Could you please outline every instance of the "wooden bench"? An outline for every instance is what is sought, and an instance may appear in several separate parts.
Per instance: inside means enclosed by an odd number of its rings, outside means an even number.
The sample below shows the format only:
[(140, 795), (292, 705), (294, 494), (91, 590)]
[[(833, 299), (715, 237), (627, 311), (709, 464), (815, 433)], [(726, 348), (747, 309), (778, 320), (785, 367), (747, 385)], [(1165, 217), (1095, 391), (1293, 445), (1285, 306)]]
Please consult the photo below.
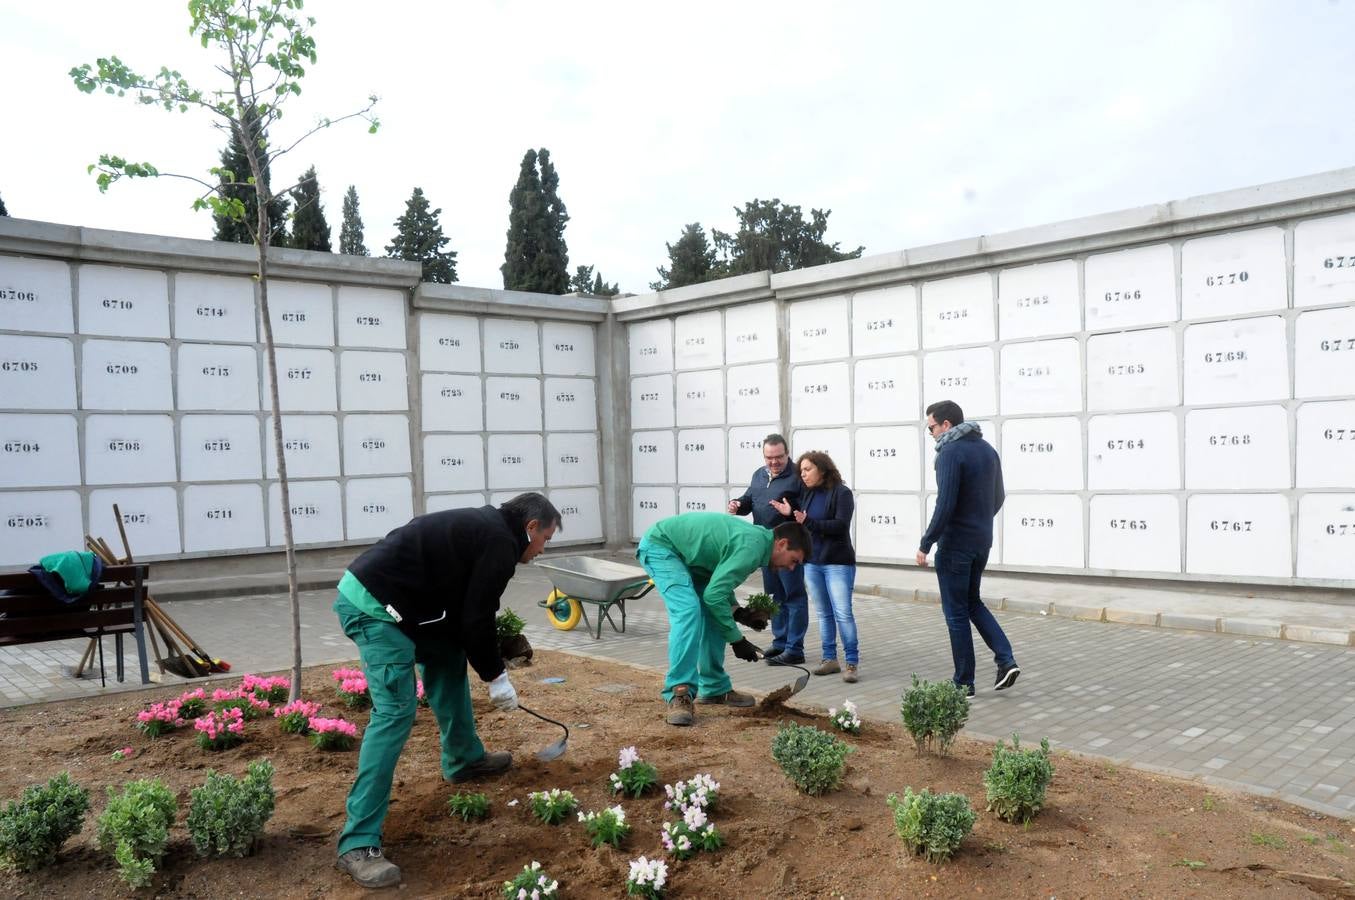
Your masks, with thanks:
[(27, 572), (0, 575), (0, 647), (87, 637), (99, 642), (101, 679), (104, 679), (101, 637), (112, 634), (115, 638), (117, 681), (124, 681), (123, 635), (129, 633), (135, 637), (142, 685), (150, 682), (144, 630), (144, 603), (148, 564), (105, 566), (99, 581), (101, 587), (87, 595), (88, 605), (83, 602), (67, 605), (52, 597), (34, 576)]

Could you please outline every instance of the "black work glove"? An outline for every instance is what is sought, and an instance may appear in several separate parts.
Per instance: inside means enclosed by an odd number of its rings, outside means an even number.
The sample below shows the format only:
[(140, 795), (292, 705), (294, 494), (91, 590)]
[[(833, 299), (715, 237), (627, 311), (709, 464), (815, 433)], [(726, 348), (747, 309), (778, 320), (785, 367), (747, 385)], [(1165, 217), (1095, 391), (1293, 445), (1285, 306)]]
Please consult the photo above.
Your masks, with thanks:
[(738, 623), (757, 631), (763, 631), (769, 622), (744, 606), (737, 606), (733, 612), (733, 619)]
[(759, 658), (759, 653), (756, 647), (750, 642), (745, 637), (731, 644), (734, 653), (738, 658), (745, 661), (756, 662)]

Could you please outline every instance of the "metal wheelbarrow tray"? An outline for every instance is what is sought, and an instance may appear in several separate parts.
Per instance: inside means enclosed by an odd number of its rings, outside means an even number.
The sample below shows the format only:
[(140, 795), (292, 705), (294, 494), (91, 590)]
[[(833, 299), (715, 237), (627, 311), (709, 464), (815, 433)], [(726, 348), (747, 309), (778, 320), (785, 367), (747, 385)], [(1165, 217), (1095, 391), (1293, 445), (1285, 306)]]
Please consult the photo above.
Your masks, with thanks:
[[(536, 567), (545, 571), (555, 588), (552, 594), (537, 604), (547, 610), (553, 625), (562, 630), (572, 630), (580, 616), (594, 639), (600, 639), (604, 617), (616, 633), (625, 633), (626, 601), (644, 596), (655, 586), (644, 570), (638, 567), (587, 556), (566, 556), (535, 563)], [(595, 630), (586, 613), (585, 603), (597, 606), (597, 622)], [(621, 616), (620, 628), (611, 615), (612, 607), (620, 608)]]

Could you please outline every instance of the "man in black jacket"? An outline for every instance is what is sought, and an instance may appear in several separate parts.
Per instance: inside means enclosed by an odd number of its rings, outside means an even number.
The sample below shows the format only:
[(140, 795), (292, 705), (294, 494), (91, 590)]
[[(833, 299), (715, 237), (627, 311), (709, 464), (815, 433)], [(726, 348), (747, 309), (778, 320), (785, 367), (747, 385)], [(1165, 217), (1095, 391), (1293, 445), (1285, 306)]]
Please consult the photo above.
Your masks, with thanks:
[(489, 698), (500, 711), (517, 709), (517, 697), (498, 649), (495, 622), (501, 596), (518, 565), (536, 558), (561, 524), (560, 514), (544, 495), (526, 492), (498, 507), (450, 510), (416, 517), (361, 554), (343, 575), (334, 607), (346, 635), (358, 645), (374, 708), (359, 753), (357, 776), (347, 800), (347, 820), (340, 836), (338, 866), (366, 888), (399, 884), (400, 870), (382, 855), (381, 838), (396, 765), (416, 715), (416, 664), (421, 668), (426, 696), (439, 724), (443, 778), (457, 783), (506, 771), (513, 763), (509, 752), (487, 752), (476, 733), (466, 664), (489, 684)]
[[(739, 516), (751, 514), (755, 523), (769, 529), (794, 520), (772, 507), (772, 502), (798, 495), (802, 487), (798, 473), (790, 463), (786, 439), (778, 432), (763, 438), (762, 451), (765, 465), (754, 472), (747, 490), (739, 497), (728, 502), (728, 513)], [(765, 655), (767, 662), (772, 665), (802, 664), (805, 660), (803, 644), (808, 625), (808, 601), (802, 566), (791, 570), (776, 570), (769, 566), (763, 566), (762, 573), (764, 591), (778, 604), (778, 611), (771, 621), (773, 640)]]

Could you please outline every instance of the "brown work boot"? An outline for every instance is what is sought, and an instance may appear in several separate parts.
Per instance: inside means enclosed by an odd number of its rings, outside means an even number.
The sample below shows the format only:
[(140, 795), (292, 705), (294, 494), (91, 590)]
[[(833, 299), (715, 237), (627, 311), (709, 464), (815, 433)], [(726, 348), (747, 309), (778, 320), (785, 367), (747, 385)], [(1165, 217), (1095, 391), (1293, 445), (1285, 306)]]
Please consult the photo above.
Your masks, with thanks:
[(500, 774), (512, 767), (512, 754), (507, 751), (487, 752), (481, 759), (462, 768), (449, 779), (454, 783), (461, 783), (488, 776)]
[(839, 664), (835, 658), (823, 660), (819, 666), (813, 670), (813, 675), (822, 676), (837, 673), (841, 671)]
[(847, 683), (857, 683), (858, 679), (858, 667), (854, 664), (847, 664), (842, 674), (842, 680)]
[(668, 709), (666, 720), (668, 724), (678, 726), (690, 726), (694, 724), (694, 708), (690, 688), (684, 684), (674, 688), (671, 698), (668, 702)]
[(384, 857), (380, 847), (363, 847), (354, 849), (342, 854), (337, 858), (336, 866), (350, 875), (356, 883), (365, 888), (393, 887), (401, 882), (401, 876), (399, 868)]
[(751, 695), (741, 693), (732, 689), (723, 694), (698, 696), (696, 702), (700, 704), (721, 704), (733, 707), (752, 707), (756, 702)]

